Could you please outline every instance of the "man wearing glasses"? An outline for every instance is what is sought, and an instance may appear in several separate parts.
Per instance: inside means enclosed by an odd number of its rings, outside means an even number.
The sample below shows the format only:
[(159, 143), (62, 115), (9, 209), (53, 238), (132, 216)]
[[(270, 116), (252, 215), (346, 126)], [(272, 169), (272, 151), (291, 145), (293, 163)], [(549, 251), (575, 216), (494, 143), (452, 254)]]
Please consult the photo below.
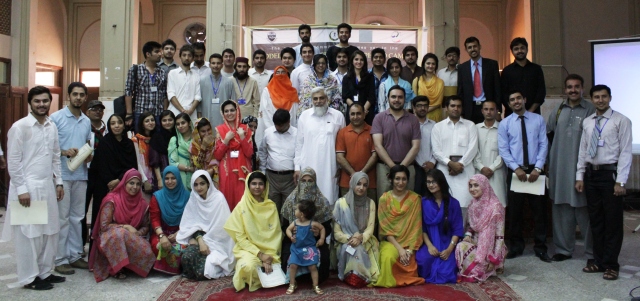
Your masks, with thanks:
[(457, 79), (458, 73), (457, 68), (459, 61), (460, 53), (460, 49), (454, 46), (446, 49), (445, 54), (445, 59), (447, 63), (447, 67), (440, 69), (437, 73), (437, 77), (444, 81), (444, 97), (452, 96), (457, 94), (457, 89), (458, 83)]

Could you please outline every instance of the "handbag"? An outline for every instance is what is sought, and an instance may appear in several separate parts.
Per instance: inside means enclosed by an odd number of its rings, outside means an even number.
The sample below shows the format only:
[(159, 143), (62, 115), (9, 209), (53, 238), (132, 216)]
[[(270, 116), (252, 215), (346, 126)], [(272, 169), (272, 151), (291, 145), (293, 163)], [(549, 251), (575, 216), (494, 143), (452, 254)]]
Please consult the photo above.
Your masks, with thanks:
[[(126, 115), (126, 106), (125, 99), (126, 95), (123, 95), (113, 100), (115, 101), (113, 102), (114, 108), (114, 114), (122, 116), (124, 118)], [(138, 81), (138, 65), (133, 64), (135, 65), (132, 66), (133, 72), (133, 79), (136, 87), (139, 84)], [(132, 98), (132, 109), (135, 108), (135, 103), (136, 97), (135, 88), (134, 91)]]
[(352, 271), (351, 271), (344, 275), (344, 282), (351, 286), (355, 287), (356, 288), (361, 288), (367, 286), (368, 282), (365, 278), (357, 274)]

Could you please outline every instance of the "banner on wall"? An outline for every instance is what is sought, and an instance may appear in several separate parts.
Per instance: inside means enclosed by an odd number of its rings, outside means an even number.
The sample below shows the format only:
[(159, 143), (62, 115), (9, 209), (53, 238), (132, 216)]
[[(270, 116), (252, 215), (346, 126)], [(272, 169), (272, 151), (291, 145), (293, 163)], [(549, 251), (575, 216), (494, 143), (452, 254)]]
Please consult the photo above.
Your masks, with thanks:
[[(371, 66), (370, 51), (376, 48), (381, 48), (385, 50), (387, 58), (396, 57), (402, 60), (402, 51), (404, 47), (411, 45), (421, 49), (418, 32), (421, 28), (413, 27), (367, 26), (363, 28), (356, 28), (357, 24), (353, 29), (349, 43), (357, 47), (368, 56), (368, 66)], [(245, 38), (245, 45), (251, 47), (245, 47), (248, 58), (255, 50), (262, 49), (267, 53), (267, 60), (265, 68), (271, 70), (281, 64), (280, 52), (283, 48), (296, 46), (301, 43), (298, 34), (298, 25), (280, 26), (270, 28), (260, 27), (246, 27)], [(339, 43), (336, 26), (312, 26), (311, 44), (318, 47), (322, 53), (326, 53), (328, 48)]]

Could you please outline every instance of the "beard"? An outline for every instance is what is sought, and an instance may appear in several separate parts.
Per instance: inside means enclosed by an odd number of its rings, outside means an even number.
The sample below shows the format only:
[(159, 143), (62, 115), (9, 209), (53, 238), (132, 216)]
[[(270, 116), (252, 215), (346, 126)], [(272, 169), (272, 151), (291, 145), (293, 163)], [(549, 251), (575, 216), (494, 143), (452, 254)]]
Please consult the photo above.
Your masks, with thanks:
[(328, 103), (321, 107), (314, 106), (314, 111), (313, 115), (320, 117), (324, 116), (327, 113), (328, 109)]
[(248, 74), (246, 73), (240, 73), (236, 71), (235, 74), (237, 79), (242, 80), (246, 79), (248, 76)]

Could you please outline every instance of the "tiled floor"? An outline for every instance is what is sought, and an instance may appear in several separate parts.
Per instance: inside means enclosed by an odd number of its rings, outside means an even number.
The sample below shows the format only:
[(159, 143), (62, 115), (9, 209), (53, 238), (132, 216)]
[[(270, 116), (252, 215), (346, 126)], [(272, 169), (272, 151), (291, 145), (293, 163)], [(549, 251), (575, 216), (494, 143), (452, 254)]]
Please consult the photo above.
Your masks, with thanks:
[[(586, 263), (583, 246), (578, 246), (573, 259), (558, 263), (544, 263), (537, 259), (529, 245), (523, 256), (506, 262), (505, 273), (500, 277), (526, 300), (591, 300), (595, 301), (630, 300), (628, 294), (631, 289), (640, 285), (640, 233), (630, 233), (640, 222), (640, 212), (625, 213), (625, 235), (620, 262), (622, 266), (620, 272), (620, 279), (616, 281), (604, 281), (601, 274), (587, 274), (580, 272)], [(16, 284), (17, 278), (13, 242), (0, 243), (0, 300), (45, 300), (49, 301), (96, 300), (156, 300), (175, 278), (152, 272), (146, 280), (131, 274), (126, 280), (109, 279), (96, 285), (93, 275), (85, 270), (77, 270), (75, 274), (68, 276), (65, 283), (55, 285), (55, 289), (40, 292), (23, 289)], [(554, 254), (551, 239), (548, 239), (549, 251), (550, 256)], [(0, 220), (0, 233), (4, 223), (4, 216)], [(0, 214), (4, 214), (4, 210), (0, 208)]]

